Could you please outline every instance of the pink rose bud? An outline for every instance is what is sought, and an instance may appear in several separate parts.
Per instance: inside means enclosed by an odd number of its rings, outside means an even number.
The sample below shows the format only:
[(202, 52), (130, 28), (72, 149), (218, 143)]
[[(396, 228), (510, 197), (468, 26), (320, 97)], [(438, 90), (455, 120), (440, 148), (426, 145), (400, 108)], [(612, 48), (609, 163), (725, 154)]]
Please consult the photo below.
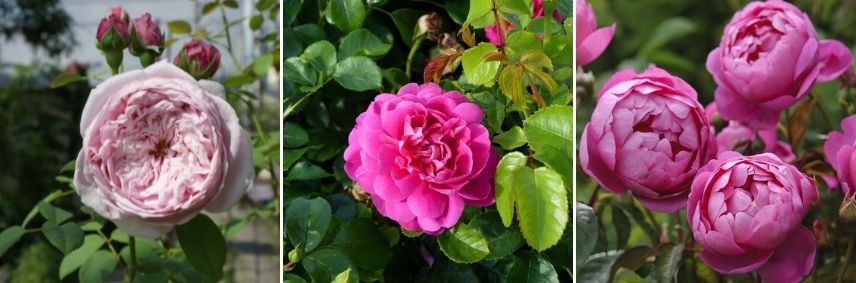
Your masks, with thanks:
[[(498, 46), (505, 46), (505, 39), (506, 35), (501, 28), (494, 24), (487, 26), (484, 30), (486, 36), (491, 44)], [(544, 12), (542, 0), (532, 0), (533, 12), (533, 19), (539, 18), (543, 16)], [(562, 23), (564, 20), (558, 12), (559, 11), (554, 11), (553, 16), (558, 22)], [(508, 31), (514, 27), (510, 22), (505, 22), (505, 30)]]
[(223, 97), (223, 86), (211, 81), (198, 81), (174, 65), (161, 61), (143, 69), (126, 72), (109, 78), (93, 89), (82, 112), (80, 133), (83, 137), (83, 146), (76, 160), (74, 185), (83, 203), (131, 235), (150, 238), (161, 236), (178, 224), (187, 222), (202, 211), (221, 212), (228, 210), (243, 196), (255, 177), (249, 136), (240, 126), (236, 113)]
[(580, 143), (580, 163), (585, 172), (607, 190), (621, 195), (629, 190), (648, 209), (663, 212), (674, 212), (685, 206), (691, 183), (696, 171), (716, 155), (716, 144), (712, 128), (705, 114), (705, 110), (697, 100), (696, 91), (684, 81), (658, 68), (652, 66), (640, 75), (631, 70), (625, 70), (615, 74), (603, 86), (590, 122), (586, 125)]
[(129, 16), (125, 10), (120, 6), (116, 6), (116, 7), (111, 8), (107, 15), (106, 16), (114, 15), (124, 22), (127, 23), (129, 22)]
[(576, 36), (576, 66), (582, 66), (587, 65), (593, 61), (603, 53), (613, 37), (615, 30), (615, 23), (608, 27), (597, 29), (597, 20), (592, 7), (586, 0), (575, 0), (575, 10), (576, 20), (575, 24)]
[[(827, 162), (832, 166), (837, 176), (843, 191), (847, 197), (852, 195), (856, 186), (856, 156), (856, 115), (852, 115), (844, 119), (841, 123), (842, 131), (833, 131), (828, 134), (828, 138), (823, 147)], [(827, 181), (828, 185), (831, 182)]]
[(371, 198), (379, 213), (397, 222), (406, 230), (438, 235), (458, 222), (466, 205), (484, 207), (494, 203), (494, 176), (499, 157), (492, 149), (488, 131), (481, 123), (483, 113), (480, 108), (457, 91), (446, 92), (434, 83), (420, 85), (413, 83), (402, 86), (397, 95), (385, 93), (377, 96), (365, 112), (359, 115), (348, 139), (349, 144), (344, 154), (346, 172)]
[(141, 16), (133, 20), (132, 33), (129, 48), (130, 53), (139, 57), (142, 66), (146, 67), (152, 64), (163, 51), (164, 45), (164, 37), (158, 25), (152, 21), (150, 13), (146, 13)]
[[(756, 131), (751, 128), (734, 121), (730, 121), (727, 127), (723, 128), (720, 132), (716, 134), (718, 153), (729, 151), (740, 151), (744, 149), (751, 148), (751, 144), (755, 142), (756, 136), (760, 136), (764, 146), (763, 151), (775, 154), (785, 162), (790, 162), (796, 159), (796, 157), (788, 143), (777, 139), (777, 129), (761, 130)], [(705, 108), (707, 117), (712, 121), (714, 117), (718, 115), (717, 108), (715, 103), (711, 103)]]
[(124, 21), (114, 14), (110, 13), (107, 17), (103, 18), (99, 24), (96, 34), (96, 38), (99, 49), (104, 50), (121, 50), (125, 48), (129, 41), (130, 35), (128, 23)]
[(724, 152), (699, 170), (693, 182), (687, 205), (688, 220), (695, 239), (704, 249), (701, 253), (701, 259), (714, 270), (726, 274), (745, 273), (757, 271), (764, 282), (797, 282), (812, 269), (815, 253), (815, 239), (810, 230), (801, 224), (813, 204), (818, 198), (814, 181), (789, 164), (770, 153), (751, 156), (743, 156), (736, 152)]
[(173, 63), (190, 74), (195, 78), (200, 79), (206, 79), (212, 77), (218, 70), (220, 62), (220, 52), (213, 44), (194, 39), (186, 43), (177, 56), (174, 58)]
[(823, 82), (833, 80), (850, 67), (852, 55), (848, 48), (838, 41), (818, 39), (817, 34), (808, 16), (793, 5), (779, 0), (752, 2), (736, 13), (726, 26), (719, 46), (708, 55), (706, 66), (716, 82), (715, 100), (723, 117), (730, 120), (736, 120), (750, 127), (758, 129), (770, 129), (775, 127), (783, 110), (793, 105), (808, 92), (815, 81)]

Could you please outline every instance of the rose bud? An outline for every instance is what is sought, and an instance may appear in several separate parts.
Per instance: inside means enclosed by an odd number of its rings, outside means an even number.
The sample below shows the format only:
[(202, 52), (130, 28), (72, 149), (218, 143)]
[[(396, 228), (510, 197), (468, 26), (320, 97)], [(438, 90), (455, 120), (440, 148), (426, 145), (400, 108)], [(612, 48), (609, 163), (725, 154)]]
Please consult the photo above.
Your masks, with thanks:
[[(504, 46), (506, 37), (505, 32), (500, 28), (496, 24), (487, 26), (484, 30), (487, 38), (491, 44), (498, 46)], [(533, 11), (532, 18), (534, 19), (542, 17), (544, 13), (542, 2), (542, 0), (532, 0)], [(560, 23), (564, 21), (558, 11), (554, 11), (553, 16)], [(514, 27), (511, 23), (506, 21), (505, 24), (505, 31), (508, 31)]]
[(433, 83), (420, 85), (412, 83), (402, 87), (396, 95), (385, 93), (377, 96), (365, 112), (359, 115), (348, 139), (349, 144), (344, 154), (346, 172), (363, 190), (371, 195), (371, 199), (379, 213), (399, 223), (404, 229), (434, 235), (438, 235), (458, 222), (466, 205), (484, 207), (494, 203), (494, 176), (499, 157), (492, 149), (488, 131), (481, 123), (483, 113), (480, 108), (457, 91), (445, 91)]
[(843, 119), (841, 123), (842, 131), (833, 131), (828, 134), (828, 138), (823, 147), (824, 153), (827, 161), (835, 171), (845, 196), (851, 196), (856, 188), (856, 114)]
[(779, 0), (753, 2), (737, 12), (725, 28), (719, 46), (708, 55), (706, 66), (716, 82), (715, 100), (723, 117), (729, 120), (736, 120), (754, 129), (770, 129), (775, 127), (783, 110), (793, 105), (804, 96), (816, 81), (823, 82), (833, 80), (850, 67), (853, 54), (842, 43), (832, 40), (820, 40), (808, 16), (793, 5)]
[(731, 274), (757, 271), (764, 282), (797, 282), (811, 270), (815, 254), (815, 239), (810, 230), (801, 223), (818, 197), (814, 181), (798, 171), (796, 167), (786, 163), (773, 154), (767, 153), (750, 156), (743, 156), (736, 152), (724, 152), (699, 170), (693, 182), (687, 206), (688, 220), (695, 239), (703, 248), (700, 257), (709, 266), (720, 273)]
[(576, 66), (582, 66), (587, 65), (593, 61), (603, 53), (613, 37), (615, 30), (615, 23), (608, 27), (597, 29), (597, 20), (592, 7), (586, 0), (575, 0), (575, 10), (576, 20), (575, 24), (576, 36)]
[(141, 16), (133, 20), (132, 32), (131, 33), (129, 49), (130, 53), (140, 58), (141, 65), (145, 67), (152, 64), (163, 51), (164, 45), (164, 36), (157, 24), (153, 22), (149, 13), (146, 13)]
[(190, 74), (197, 79), (206, 79), (212, 77), (218, 70), (220, 62), (220, 52), (213, 44), (194, 39), (185, 44), (185, 45), (174, 59), (173, 63)]
[[(789, 163), (797, 158), (788, 143), (781, 141), (777, 139), (777, 129), (761, 130), (756, 131), (736, 121), (729, 121), (727, 126), (720, 131), (716, 136), (718, 150), (717, 154), (726, 151), (739, 151), (748, 147), (754, 149), (751, 145), (755, 142), (756, 134), (760, 137), (763, 143), (763, 152), (767, 152), (772, 153), (778, 156), (784, 161)], [(719, 116), (716, 104), (712, 103), (705, 108), (708, 119), (712, 121)]]
[(590, 122), (585, 127), (580, 143), (580, 163), (585, 172), (607, 190), (619, 194), (629, 191), (648, 209), (663, 212), (674, 212), (685, 206), (691, 182), (697, 171), (716, 154), (716, 142), (704, 108), (699, 104), (695, 90), (685, 82), (661, 69), (652, 66), (640, 75), (628, 69), (615, 74), (603, 86)]
[(96, 46), (104, 53), (106, 61), (113, 71), (113, 74), (118, 73), (118, 69), (122, 62), (123, 52), (124, 48), (128, 46), (130, 35), (127, 13), (120, 7), (114, 7), (106, 17), (102, 19), (98, 26), (96, 34)]
[(151, 238), (165, 234), (176, 225), (185, 223), (203, 211), (222, 212), (233, 206), (245, 193), (255, 177), (249, 136), (240, 126), (235, 110), (225, 101), (223, 86), (211, 81), (198, 81), (174, 65), (161, 61), (141, 70), (130, 71), (111, 77), (93, 89), (82, 112), (80, 132), (83, 138), (83, 146), (76, 160), (74, 186), (83, 203), (130, 235)]

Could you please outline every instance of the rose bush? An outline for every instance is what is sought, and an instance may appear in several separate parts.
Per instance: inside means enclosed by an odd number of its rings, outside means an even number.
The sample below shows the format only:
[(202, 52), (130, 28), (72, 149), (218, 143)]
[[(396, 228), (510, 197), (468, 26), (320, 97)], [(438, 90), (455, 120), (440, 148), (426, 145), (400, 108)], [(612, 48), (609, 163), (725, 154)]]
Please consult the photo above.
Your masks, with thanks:
[[(849, 166), (856, 131), (852, 117), (856, 111), (856, 78), (852, 65), (856, 32), (844, 27), (856, 23), (856, 16), (837, 12), (851, 9), (846, 4), (805, 0), (723, 2), (646, 0), (630, 2), (603, 0), (589, 0), (600, 22), (587, 25), (595, 28), (616, 22), (618, 28), (603, 55), (581, 67), (577, 53), (577, 134), (580, 139), (580, 166), (576, 183), (577, 282), (848, 282), (856, 279), (851, 272), (856, 241), (853, 225), (856, 212)], [(716, 140), (710, 139), (714, 154), (697, 168), (681, 167), (669, 174), (654, 174), (656, 168), (671, 166), (681, 159), (665, 153), (675, 149), (665, 128), (680, 123), (641, 123), (653, 113), (675, 113), (670, 103), (654, 104), (643, 100), (619, 99), (611, 93), (661, 93), (664, 84), (640, 84), (627, 69), (641, 71), (655, 64), (693, 89), (692, 102), (708, 106), (704, 111)], [(689, 172), (689, 195), (667, 212), (651, 204), (651, 192), (666, 191), (673, 182), (682, 180), (682, 172)], [(633, 194), (615, 193), (614, 187), (624, 187)], [(642, 143), (635, 143), (633, 137), (649, 135)], [(671, 120), (688, 124), (688, 119)], [(595, 41), (606, 46), (609, 40)]]

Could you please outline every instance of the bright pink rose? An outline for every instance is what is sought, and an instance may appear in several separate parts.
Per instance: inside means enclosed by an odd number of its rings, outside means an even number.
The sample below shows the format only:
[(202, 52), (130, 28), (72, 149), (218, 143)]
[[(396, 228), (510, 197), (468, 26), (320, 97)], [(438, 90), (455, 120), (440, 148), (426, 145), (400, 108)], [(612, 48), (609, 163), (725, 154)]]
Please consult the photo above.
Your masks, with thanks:
[(793, 166), (784, 162), (774, 155), (769, 153), (751, 156), (743, 156), (736, 152), (724, 152), (699, 170), (693, 182), (687, 206), (689, 223), (696, 241), (704, 247), (700, 257), (705, 263), (718, 272), (729, 274), (758, 271), (764, 282), (797, 282), (811, 270), (815, 255), (815, 240), (810, 230), (800, 224), (818, 197), (814, 181), (800, 172)]
[(575, 24), (576, 36), (576, 66), (582, 66), (587, 65), (593, 61), (603, 53), (613, 37), (615, 30), (615, 23), (608, 27), (597, 29), (597, 20), (592, 7), (586, 0), (575, 0), (575, 10), (576, 20)]
[(828, 134), (828, 139), (824, 145), (824, 152), (827, 160), (831, 165), (837, 174), (838, 180), (842, 186), (843, 192), (848, 196), (852, 194), (856, 188), (856, 115), (852, 115), (844, 119), (841, 124), (842, 131), (833, 131)]
[(779, 119), (781, 111), (793, 105), (806, 94), (815, 81), (827, 81), (835, 79), (851, 66), (852, 53), (841, 42), (830, 40), (819, 40), (812, 24), (807, 15), (791, 4), (777, 0), (749, 3), (743, 10), (737, 12), (725, 28), (720, 45), (709, 54), (706, 65), (717, 84), (715, 99), (724, 118), (730, 120), (736, 120), (753, 128), (768, 129), (774, 128)]
[(195, 78), (200, 79), (206, 79), (212, 77), (218, 70), (220, 62), (220, 52), (214, 45), (200, 40), (194, 39), (185, 44), (173, 61), (173, 63), (190, 74)]
[[(500, 46), (505, 46), (505, 33), (496, 25), (490, 25), (484, 28), (485, 34), (488, 39), (493, 45)], [(532, 0), (533, 10), (533, 19), (542, 17), (544, 13), (542, 4), (542, 0)], [(557, 21), (561, 23), (564, 21), (558, 11), (554, 11), (553, 16)], [(510, 22), (506, 22), (506, 26), (505, 31), (509, 30), (513, 28), (513, 26)]]
[(697, 170), (716, 154), (716, 144), (711, 126), (703, 108), (697, 100), (695, 90), (685, 82), (661, 69), (652, 66), (640, 75), (628, 69), (615, 74), (603, 86), (590, 122), (586, 125), (580, 144), (580, 158), (582, 169), (603, 187), (612, 192), (622, 194), (629, 190), (647, 208), (663, 212), (673, 212), (685, 206), (691, 182)]
[(230, 208), (244, 193), (255, 177), (249, 138), (239, 124), (235, 111), (223, 98), (223, 87), (212, 81), (198, 82), (181, 69), (162, 61), (142, 70), (131, 71), (114, 76), (99, 84), (90, 94), (82, 114), (80, 131), (83, 138), (83, 146), (76, 161), (74, 184), (82, 202), (131, 235), (152, 238), (160, 236), (172, 229), (174, 225), (185, 223), (202, 211), (221, 212)]
[(446, 92), (434, 83), (420, 85), (412, 83), (402, 87), (395, 96), (387, 93), (378, 95), (365, 112), (357, 117), (356, 124), (349, 136), (349, 145), (345, 152), (345, 171), (361, 188), (372, 196), (373, 203), (381, 214), (394, 220), (407, 230), (423, 232), (433, 235), (439, 234), (457, 223), (466, 204), (483, 207), (494, 203), (494, 176), (499, 157), (492, 149), (487, 129), (481, 123), (483, 114), (479, 106), (470, 102), (457, 91)]
[(152, 21), (150, 13), (146, 13), (141, 16), (133, 20), (133, 26), (136, 37), (142, 47), (158, 47), (163, 45), (163, 35), (158, 25)]

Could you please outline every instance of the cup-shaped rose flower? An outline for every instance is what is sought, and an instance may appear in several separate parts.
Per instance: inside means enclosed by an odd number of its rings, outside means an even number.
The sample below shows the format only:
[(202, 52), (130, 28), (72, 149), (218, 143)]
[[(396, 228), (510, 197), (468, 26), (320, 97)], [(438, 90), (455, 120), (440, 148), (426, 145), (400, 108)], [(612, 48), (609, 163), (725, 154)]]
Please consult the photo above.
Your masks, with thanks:
[[(496, 24), (487, 26), (484, 30), (487, 38), (491, 44), (498, 46), (504, 46), (506, 37), (505, 32), (498, 26)], [(539, 18), (544, 15), (544, 11), (542, 3), (542, 0), (532, 0), (533, 14), (532, 18), (534, 19)], [(552, 17), (561, 23), (564, 21), (558, 11), (554, 11)], [(505, 22), (505, 31), (508, 31), (514, 27), (510, 22)]]
[(220, 52), (214, 45), (200, 40), (194, 39), (185, 44), (173, 61), (173, 63), (190, 74), (197, 79), (206, 79), (212, 77), (218, 70), (220, 62)]
[(123, 73), (108, 79), (92, 90), (82, 113), (80, 131), (83, 138), (83, 146), (76, 161), (74, 185), (83, 203), (131, 235), (152, 238), (166, 233), (176, 225), (188, 221), (202, 211), (224, 212), (240, 199), (255, 177), (249, 138), (239, 124), (235, 111), (223, 98), (223, 87), (212, 81), (197, 81), (179, 68), (163, 60), (147, 68)]
[(842, 187), (843, 192), (848, 196), (852, 194), (856, 188), (856, 115), (852, 115), (844, 119), (841, 124), (842, 131), (833, 131), (828, 134), (828, 138), (824, 145), (824, 151), (826, 159), (835, 171)]
[(689, 224), (696, 240), (704, 248), (700, 258), (715, 271), (728, 274), (758, 271), (764, 282), (797, 282), (811, 270), (815, 253), (815, 240), (810, 230), (800, 224), (818, 197), (814, 181), (800, 172), (793, 166), (768, 153), (751, 156), (743, 156), (736, 152), (728, 151), (721, 154), (698, 171), (693, 183), (687, 206)]
[(819, 40), (812, 24), (807, 15), (791, 4), (777, 0), (764, 2), (753, 2), (737, 12), (725, 28), (719, 47), (713, 50), (708, 56), (706, 66), (716, 82), (715, 99), (723, 117), (729, 120), (736, 120), (753, 128), (773, 129), (779, 119), (781, 111), (791, 106), (804, 96), (816, 81), (828, 81), (836, 78), (851, 66), (852, 53), (841, 42), (830, 40)]
[(487, 129), (480, 122), (484, 115), (480, 108), (456, 91), (445, 92), (438, 85), (431, 83), (420, 85), (412, 83), (402, 87), (396, 95), (380, 93), (364, 112), (357, 117), (356, 124), (349, 136), (349, 145), (345, 151), (345, 171), (365, 191), (370, 194), (373, 202), (381, 214), (399, 223), (404, 229), (436, 235), (453, 226), (458, 222), (465, 205), (486, 206), (494, 203), (494, 176), (499, 157), (491, 148)]
[(697, 170), (715, 156), (716, 148), (713, 131), (703, 108), (697, 100), (695, 90), (684, 81), (656, 67), (651, 67), (643, 73), (637, 74), (630, 70), (621, 71), (610, 78), (603, 86), (590, 122), (586, 125), (580, 144), (580, 158), (582, 169), (603, 187), (612, 192), (621, 194), (629, 191), (649, 209), (664, 212), (673, 212), (685, 206), (691, 182)]
[(593, 61), (603, 53), (613, 37), (615, 30), (615, 23), (608, 27), (597, 29), (597, 20), (592, 7), (586, 0), (575, 0), (575, 10), (576, 20), (575, 24), (576, 36), (576, 66), (582, 66), (587, 65)]
[(131, 30), (131, 35), (129, 47), (130, 53), (140, 58), (141, 64), (145, 67), (151, 65), (162, 52), (164, 45), (163, 34), (157, 24), (153, 22), (149, 13), (146, 13), (141, 16), (133, 20), (133, 24)]

